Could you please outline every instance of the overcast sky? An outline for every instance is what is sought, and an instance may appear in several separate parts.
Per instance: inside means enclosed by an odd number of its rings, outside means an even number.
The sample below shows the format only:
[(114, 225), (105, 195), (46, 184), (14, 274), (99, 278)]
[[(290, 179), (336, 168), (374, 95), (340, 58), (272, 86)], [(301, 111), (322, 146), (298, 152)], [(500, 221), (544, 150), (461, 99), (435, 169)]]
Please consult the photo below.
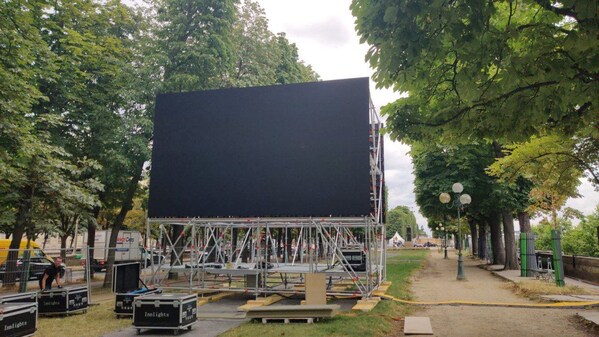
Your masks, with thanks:
[[(271, 32), (286, 32), (288, 40), (298, 46), (300, 58), (313, 67), (323, 80), (329, 80), (360, 77), (371, 77), (372, 71), (364, 60), (368, 46), (359, 44), (359, 39), (354, 29), (354, 19), (349, 9), (351, 0), (258, 0), (265, 10)], [(413, 178), (411, 160), (407, 153), (409, 146), (385, 139), (385, 167), (386, 183), (389, 189), (389, 209), (399, 205), (409, 206), (414, 212), (419, 225), (426, 227), (426, 220), (418, 211), (413, 190)], [(584, 198), (568, 200), (568, 205), (588, 214), (592, 212), (599, 201), (599, 193), (595, 192), (590, 184), (585, 181), (578, 190)], [(377, 109), (399, 98), (399, 94), (389, 90), (376, 90), (371, 79), (371, 97)]]

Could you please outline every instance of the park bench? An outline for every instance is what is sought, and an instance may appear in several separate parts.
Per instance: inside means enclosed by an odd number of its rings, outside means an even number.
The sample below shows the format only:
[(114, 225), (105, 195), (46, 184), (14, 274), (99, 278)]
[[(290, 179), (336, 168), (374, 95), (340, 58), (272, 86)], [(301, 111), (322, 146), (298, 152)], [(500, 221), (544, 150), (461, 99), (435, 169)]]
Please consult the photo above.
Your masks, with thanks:
[(539, 256), (537, 262), (537, 268), (533, 270), (536, 279), (540, 279), (546, 281), (550, 281), (555, 279), (553, 267), (552, 269), (552, 263), (551, 258), (546, 258), (546, 263), (547, 267), (545, 270), (543, 267), (543, 258)]

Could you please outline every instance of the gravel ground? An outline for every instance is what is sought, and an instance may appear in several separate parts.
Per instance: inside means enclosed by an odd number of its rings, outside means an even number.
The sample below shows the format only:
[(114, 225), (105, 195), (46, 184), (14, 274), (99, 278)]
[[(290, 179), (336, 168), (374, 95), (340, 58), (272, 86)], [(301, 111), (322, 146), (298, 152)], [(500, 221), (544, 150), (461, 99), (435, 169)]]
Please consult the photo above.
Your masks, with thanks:
[[(412, 316), (426, 316), (430, 318), (435, 336), (454, 336), (458, 337), (473, 336), (523, 336), (530, 337), (537, 336), (541, 337), (552, 336), (576, 336), (587, 337), (596, 335), (577, 320), (574, 316), (579, 309), (533, 309), (497, 307), (451, 306), (431, 306), (412, 314)], [(425, 266), (414, 278), (411, 289), (417, 300), (425, 301), (464, 300), (487, 302), (534, 303), (527, 299), (519, 297), (503, 286), (506, 281), (494, 276), (490, 272), (477, 267), (480, 262), (465, 257), (465, 281), (457, 281), (457, 255), (450, 251), (448, 260), (444, 260), (442, 254), (434, 250), (428, 258)]]

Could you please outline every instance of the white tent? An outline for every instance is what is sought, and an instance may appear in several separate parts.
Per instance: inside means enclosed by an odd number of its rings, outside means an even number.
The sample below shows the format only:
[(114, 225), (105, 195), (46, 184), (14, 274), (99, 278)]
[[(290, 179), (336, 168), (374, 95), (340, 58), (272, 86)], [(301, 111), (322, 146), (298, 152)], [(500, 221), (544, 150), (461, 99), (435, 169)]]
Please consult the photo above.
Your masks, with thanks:
[(405, 241), (397, 231), (390, 240), (389, 238), (388, 246), (397, 246), (402, 245), (406, 242)]

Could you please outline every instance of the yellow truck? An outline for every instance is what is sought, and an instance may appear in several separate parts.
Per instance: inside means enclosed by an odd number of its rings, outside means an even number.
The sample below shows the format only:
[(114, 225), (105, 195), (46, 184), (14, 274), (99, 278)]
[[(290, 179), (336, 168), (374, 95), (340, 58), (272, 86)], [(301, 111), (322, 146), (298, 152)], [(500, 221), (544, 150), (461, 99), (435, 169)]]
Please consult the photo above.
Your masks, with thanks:
[[(8, 256), (9, 248), (10, 244), (12, 240), (10, 239), (0, 239), (0, 264), (4, 264)], [(30, 241), (30, 256), (33, 257), (35, 256), (44, 257), (46, 256), (41, 247), (34, 241)], [(22, 258), (24, 252), (27, 248), (27, 240), (22, 240), (20, 243), (18, 258)]]
[[(33, 241), (30, 241), (30, 254), (29, 277), (34, 279), (40, 277), (43, 273), (45, 269), (53, 263), (52, 258), (48, 257), (37, 243)], [(3, 280), (6, 272), (6, 261), (8, 256), (11, 239), (0, 239), (0, 280)], [(18, 270), (21, 270), (23, 254), (27, 249), (27, 240), (23, 240), (20, 244), (17, 263)]]

